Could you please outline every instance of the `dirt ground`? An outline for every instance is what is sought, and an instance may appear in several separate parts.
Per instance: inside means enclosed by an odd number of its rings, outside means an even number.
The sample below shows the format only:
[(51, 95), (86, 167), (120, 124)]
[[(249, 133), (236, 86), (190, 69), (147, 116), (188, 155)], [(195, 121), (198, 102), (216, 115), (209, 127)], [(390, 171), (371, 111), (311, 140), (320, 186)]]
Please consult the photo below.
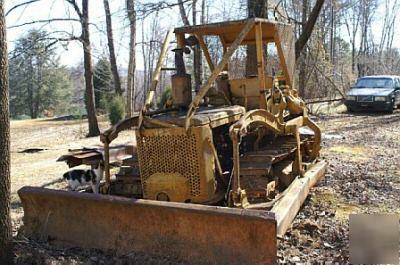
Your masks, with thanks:
[[(291, 228), (279, 242), (278, 262), (333, 262), (348, 263), (348, 216), (352, 213), (400, 213), (400, 164), (399, 160), (400, 144), (400, 112), (398, 109), (393, 115), (368, 113), (354, 114), (333, 114), (316, 117), (315, 119), (323, 130), (323, 141), (322, 158), (329, 162), (329, 172), (321, 182), (314, 188), (296, 217)], [(88, 147), (99, 144), (98, 138), (85, 138), (86, 130), (86, 121), (82, 120), (65, 121), (43, 120), (15, 121), (11, 122), (12, 178), (12, 218), (14, 230), (16, 260), (18, 264), (170, 264), (180, 263), (164, 257), (153, 257), (137, 253), (119, 258), (113, 253), (96, 250), (64, 249), (57, 249), (44, 243), (33, 242), (17, 234), (22, 222), (23, 211), (16, 192), (21, 186), (30, 185), (61, 189), (67, 188), (61, 177), (68, 168), (65, 164), (56, 162), (57, 158), (72, 148)], [(133, 136), (131, 132), (124, 132), (118, 139), (118, 143), (125, 143), (132, 140)], [(26, 148), (42, 148), (46, 150), (35, 153), (19, 153)], [(102, 129), (108, 128), (108, 124), (104, 121), (100, 123)]]
[(349, 214), (356, 213), (394, 213), (400, 215), (400, 121), (400, 111), (397, 110), (393, 115), (364, 113), (358, 114), (341, 114), (317, 117), (317, 121), (323, 130), (323, 142), (322, 157), (329, 162), (329, 171), (322, 181), (312, 190), (305, 203), (293, 222), (292, 229), (288, 231), (279, 244), (279, 260), (283, 262), (329, 262), (348, 263), (349, 256), (348, 249), (349, 234), (348, 227)]
[[(12, 219), (14, 223), (14, 233), (16, 234), (23, 214), (17, 192), (22, 186), (39, 186), (49, 188), (62, 189), (66, 189), (67, 185), (62, 178), (63, 173), (70, 169), (65, 163), (55, 161), (62, 155), (67, 153), (69, 149), (97, 146), (101, 144), (98, 137), (86, 138), (87, 130), (87, 120), (74, 120), (60, 121), (48, 119), (39, 119), (37, 120), (11, 121), (11, 209)], [(115, 143), (125, 143), (133, 141), (134, 137), (127, 132), (122, 132)], [(99, 125), (102, 131), (110, 127), (108, 123), (100, 119)], [(43, 149), (43, 151), (31, 153), (23, 150), (36, 149)]]

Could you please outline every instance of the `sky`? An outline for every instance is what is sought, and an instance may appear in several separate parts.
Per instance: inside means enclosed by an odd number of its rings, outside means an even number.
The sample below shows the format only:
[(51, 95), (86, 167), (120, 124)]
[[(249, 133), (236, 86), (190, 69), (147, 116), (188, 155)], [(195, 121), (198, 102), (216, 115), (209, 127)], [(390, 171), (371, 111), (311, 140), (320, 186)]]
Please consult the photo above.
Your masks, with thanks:
[[(76, 22), (63, 22), (41, 23), (14, 28), (13, 26), (36, 20), (44, 20), (52, 18), (61, 18), (72, 17), (76, 18), (74, 11), (66, 1), (62, 0), (42, 0), (25, 7), (21, 7), (11, 13), (6, 17), (8, 29), (9, 50), (12, 50), (15, 41), (28, 32), (32, 28), (45, 30), (49, 32), (58, 31), (64, 31), (79, 36), (80, 32), (80, 25)], [(124, 9), (124, 1), (118, 0), (110, 0), (110, 7), (113, 18), (113, 29), (117, 60), (119, 65), (123, 65), (127, 64), (129, 40), (128, 23)], [(107, 55), (107, 42), (105, 32), (106, 32), (103, 2), (102, 0), (91, 0), (89, 3), (89, 19), (92, 24), (90, 29), (92, 46), (94, 61), (103, 55)], [(78, 65), (83, 59), (83, 53), (81, 44), (77, 41), (73, 41), (59, 48), (60, 59), (61, 63), (70, 66)], [(6, 11), (13, 5), (23, 2), (21, 0), (6, 1)], [(54, 36), (66, 36), (61, 32), (60, 34), (54, 34)]]
[[(46, 20), (52, 18), (63, 18), (70, 17), (77, 18), (70, 5), (64, 0), (39, 0), (41, 1), (19, 8), (7, 15), (6, 19), (7, 23), (8, 31), (9, 50), (12, 50), (16, 40), (28, 32), (32, 28), (45, 30), (49, 32), (61, 32), (63, 31), (77, 35), (80, 35), (80, 25), (76, 22), (62, 22), (42, 23), (17, 27), (14, 26), (37, 20)], [(125, 0), (109, 0), (113, 21), (113, 27), (114, 39), (116, 50), (117, 62), (120, 68), (126, 68), (128, 61), (129, 33), (128, 22), (125, 11)], [(89, 0), (89, 17), (91, 24), (91, 36), (93, 56), (94, 62), (103, 56), (107, 56), (108, 52), (103, 2), (102, 0)], [(243, 4), (243, 0), (207, 0), (210, 20), (223, 20), (227, 19), (219, 14), (238, 14), (239, 6)], [(81, 44), (76, 41), (59, 47), (60, 60), (62, 64), (69, 66), (77, 66), (83, 59), (83, 54)], [(159, 23), (164, 32), (170, 27), (182, 26), (178, 7), (175, 7), (161, 11), (159, 17)], [(144, 20), (139, 20), (137, 27), (137, 43), (141, 43), (142, 33), (144, 29), (144, 34), (148, 34), (150, 25), (152, 20), (152, 16), (146, 16)], [(137, 69), (143, 69), (143, 61), (140, 47), (137, 47)], [(373, 24), (374, 26), (373, 31), (378, 37), (383, 23), (377, 18)], [(25, 0), (6, 0), (6, 11), (15, 5), (27, 1)], [(376, 17), (383, 18), (384, 6), (381, 4), (378, 9)], [(396, 34), (394, 42), (398, 49), (400, 46), (400, 34)], [(347, 34), (343, 29), (339, 35), (346, 40)], [(137, 3), (146, 2), (159, 2), (155, 0), (137, 0)], [(399, 18), (396, 24), (400, 24)], [(78, 4), (82, 1), (77, 0)], [(379, 0), (382, 2), (386, 0)]]
[[(68, 3), (64, 0), (42, 0), (25, 7), (21, 7), (11, 12), (6, 18), (8, 33), (9, 50), (13, 49), (15, 41), (26, 33), (31, 29), (41, 29), (51, 32), (57, 31), (58, 32), (64, 31), (78, 36), (80, 33), (80, 25), (76, 22), (64, 22), (40, 23), (18, 27), (14, 26), (38, 20), (45, 20), (53, 18), (62, 18), (71, 17), (76, 18), (74, 11)], [(125, 8), (125, 0), (109, 0), (112, 17), (114, 40), (116, 51), (117, 62), (120, 67), (124, 68), (128, 65), (129, 32), (129, 22), (126, 17)], [(89, 0), (89, 17), (91, 25), (91, 37), (93, 56), (94, 61), (108, 54), (104, 8), (102, 0)], [(69, 66), (75, 66), (83, 61), (83, 52), (80, 42), (74, 41), (59, 48), (60, 60), (62, 64)], [(159, 17), (162, 29), (166, 32), (169, 27), (178, 26), (182, 26), (178, 7), (174, 7), (163, 11)], [(148, 33), (152, 18), (151, 16), (146, 16), (144, 20), (139, 20), (137, 24), (137, 31), (136, 35), (137, 43), (142, 42), (142, 35), (141, 31), (143, 28), (146, 35)], [(232, 0), (221, 0), (215, 8), (211, 6), (212, 12), (222, 12), (227, 8), (233, 8)], [(27, 1), (25, 0), (8, 0), (6, 3), (6, 12), (15, 5)], [(137, 69), (143, 69), (143, 60), (140, 53), (141, 49), (137, 46)], [(65, 36), (64, 32), (53, 36)], [(158, 2), (156, 1), (146, 0), (146, 2)]]

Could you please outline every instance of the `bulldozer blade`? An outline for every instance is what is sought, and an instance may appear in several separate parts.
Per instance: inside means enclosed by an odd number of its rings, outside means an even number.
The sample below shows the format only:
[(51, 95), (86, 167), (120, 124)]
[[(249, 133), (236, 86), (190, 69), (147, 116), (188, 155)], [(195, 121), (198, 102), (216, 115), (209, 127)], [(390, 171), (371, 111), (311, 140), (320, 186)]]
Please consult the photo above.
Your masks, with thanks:
[(327, 162), (323, 161), (320, 161), (307, 170), (302, 178), (296, 178), (290, 185), (287, 189), (285, 194), (281, 200), (277, 202), (271, 210), (271, 212), (274, 212), (277, 220), (277, 235), (281, 237), (285, 234), (287, 230), (290, 226), (293, 220), (297, 214), (309, 193), (311, 188), (324, 176), (327, 169)]
[(164, 255), (194, 264), (275, 264), (277, 255), (277, 243), (276, 234), (277, 224), (274, 213), (265, 211), (237, 209), (213, 206), (133, 199), (107, 195), (98, 195), (87, 193), (60, 191), (34, 187), (24, 187), (18, 191), (24, 210), (24, 220), (23, 232), (26, 236), (38, 240), (45, 240), (60, 246), (75, 246), (85, 248), (114, 249), (119, 254), (127, 254), (134, 251), (144, 252), (153, 255)]

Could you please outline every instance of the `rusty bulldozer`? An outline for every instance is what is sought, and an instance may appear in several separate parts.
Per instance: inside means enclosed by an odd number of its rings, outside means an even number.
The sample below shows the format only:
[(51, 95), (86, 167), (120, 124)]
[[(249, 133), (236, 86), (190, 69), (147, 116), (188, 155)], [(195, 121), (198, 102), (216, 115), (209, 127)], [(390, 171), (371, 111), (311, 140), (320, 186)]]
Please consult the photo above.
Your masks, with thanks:
[[(319, 158), (321, 134), (319, 127), (308, 117), (306, 107), (294, 87), (294, 34), (292, 25), (258, 18), (177, 28), (167, 34), (145, 103), (138, 115), (124, 120), (100, 135), (105, 148), (96, 157), (86, 153), (65, 158), (70, 166), (93, 163), (97, 158), (105, 162), (105, 178), (100, 195), (83, 192), (69, 192), (30, 187), (24, 187), (19, 192), (24, 208), (24, 231), (29, 237), (44, 239), (58, 244), (117, 250), (119, 254), (135, 251), (172, 256), (194, 263), (239, 264), (271, 264), (276, 262), (277, 238), (286, 232), (310, 190), (325, 173), (327, 163)], [(195, 45), (201, 49), (210, 73), (208, 78), (196, 92), (192, 88), (191, 75), (186, 72), (185, 55)], [(233, 67), (233, 57), (244, 45), (255, 45), (257, 58), (253, 63), (256, 67), (257, 75), (236, 78), (240, 70)], [(161, 108), (152, 108), (161, 70), (174, 70), (171, 80), (171, 96)], [(135, 147), (119, 149), (110, 145), (121, 131), (129, 129), (136, 141)], [(176, 40), (174, 68), (162, 68), (174, 33)], [(221, 45), (221, 53), (211, 54), (205, 40), (213, 36)], [(109, 166), (119, 160), (119, 172), (111, 177)], [(280, 70), (272, 74), (273, 66)]]

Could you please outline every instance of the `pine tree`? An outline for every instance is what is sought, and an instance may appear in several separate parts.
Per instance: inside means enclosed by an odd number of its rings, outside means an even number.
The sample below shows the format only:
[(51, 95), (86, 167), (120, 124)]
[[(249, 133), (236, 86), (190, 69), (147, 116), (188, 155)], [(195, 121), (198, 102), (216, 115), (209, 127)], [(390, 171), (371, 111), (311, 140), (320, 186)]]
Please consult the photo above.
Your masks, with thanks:
[(107, 104), (111, 99), (114, 93), (113, 88), (113, 79), (110, 64), (107, 58), (102, 58), (95, 64), (94, 75), (94, 79), (95, 101), (97, 109), (105, 110), (107, 108)]
[(68, 78), (68, 73), (67, 69), (59, 64), (55, 49), (51, 44), (47, 37), (47, 33), (43, 31), (32, 30), (25, 36), (17, 40), (16, 47), (12, 52), (10, 58), (10, 100), (11, 116), (15, 118), (26, 114), (32, 118), (37, 118), (46, 110), (50, 108), (58, 112), (64, 112), (69, 105), (70, 101), (71, 82)]

